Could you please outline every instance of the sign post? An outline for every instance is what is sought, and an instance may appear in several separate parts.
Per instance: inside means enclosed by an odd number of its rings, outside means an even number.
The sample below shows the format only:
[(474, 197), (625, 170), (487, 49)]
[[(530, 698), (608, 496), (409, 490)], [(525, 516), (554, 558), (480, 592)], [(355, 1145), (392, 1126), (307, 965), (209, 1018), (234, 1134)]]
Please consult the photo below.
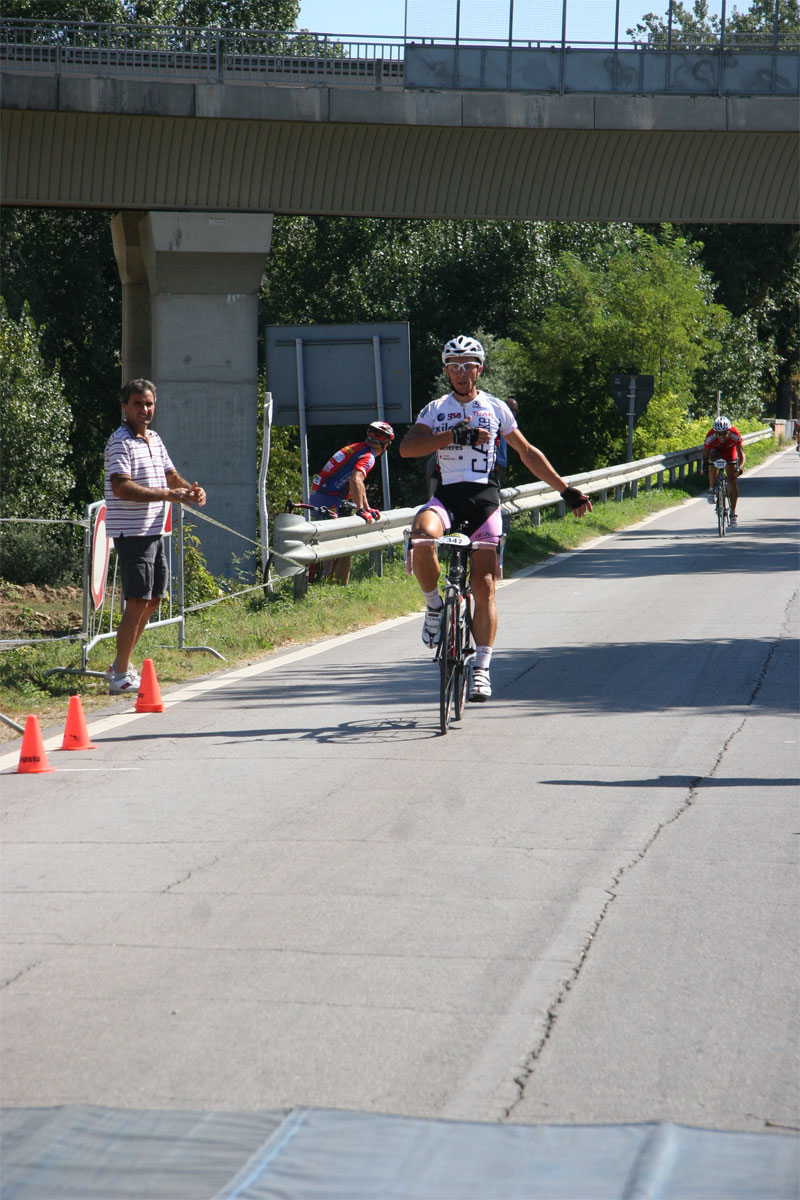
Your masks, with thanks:
[(609, 384), (610, 393), (628, 424), (627, 462), (632, 461), (633, 451), (633, 433), (636, 420), (643, 415), (654, 390), (654, 377), (649, 375), (615, 374), (610, 377)]

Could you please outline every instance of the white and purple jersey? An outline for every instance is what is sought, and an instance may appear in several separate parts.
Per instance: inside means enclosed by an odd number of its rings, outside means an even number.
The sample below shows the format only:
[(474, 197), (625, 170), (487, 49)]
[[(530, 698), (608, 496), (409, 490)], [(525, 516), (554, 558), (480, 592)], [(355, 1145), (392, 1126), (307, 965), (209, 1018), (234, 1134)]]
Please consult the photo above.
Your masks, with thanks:
[(476, 448), (469, 445), (448, 444), (435, 453), (443, 486), (461, 482), (487, 483), (495, 482), (494, 471), (496, 461), (498, 435), (505, 437), (517, 427), (516, 419), (505, 402), (483, 391), (478, 391), (475, 399), (463, 402), (452, 393), (429, 403), (419, 414), (417, 422), (438, 433), (455, 426), (466, 420), (472, 430), (487, 430), (490, 439)]

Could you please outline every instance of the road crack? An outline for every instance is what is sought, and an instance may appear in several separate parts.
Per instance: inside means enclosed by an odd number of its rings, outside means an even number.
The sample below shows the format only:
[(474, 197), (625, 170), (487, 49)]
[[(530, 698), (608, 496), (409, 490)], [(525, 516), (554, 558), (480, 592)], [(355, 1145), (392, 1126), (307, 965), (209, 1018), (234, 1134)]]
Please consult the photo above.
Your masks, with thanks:
[(204, 863), (199, 864), (191, 868), (183, 875), (174, 880), (165, 887), (161, 889), (159, 894), (164, 895), (169, 893), (175, 888), (179, 887), (189, 881), (196, 874), (200, 872), (209, 870), (224, 858), (224, 854), (219, 854), (212, 859)]
[[(508, 1120), (522, 1101), (540, 1059), (552, 1036), (562, 1008), (570, 993), (577, 983), (594, 941), (616, 898), (621, 881), (646, 858), (652, 847), (665, 829), (680, 820), (696, 802), (705, 782), (716, 776), (731, 746), (749, 720), (749, 714), (745, 714), (723, 743), (709, 772), (692, 780), (683, 800), (670, 817), (660, 822), (631, 860), (620, 867), (612, 877), (610, 886), (604, 889), (608, 898), (603, 905), (574, 966), (546, 1012), (544, 1031), (537, 1044), (531, 1049), (513, 1080), (517, 1093), (516, 1098), (502, 1111), (501, 1120)], [(771, 643), (747, 703), (748, 708), (752, 707), (764, 685), (771, 665), (781, 641), (790, 636), (790, 610), (798, 596), (797, 590), (786, 603), (782, 633)]]

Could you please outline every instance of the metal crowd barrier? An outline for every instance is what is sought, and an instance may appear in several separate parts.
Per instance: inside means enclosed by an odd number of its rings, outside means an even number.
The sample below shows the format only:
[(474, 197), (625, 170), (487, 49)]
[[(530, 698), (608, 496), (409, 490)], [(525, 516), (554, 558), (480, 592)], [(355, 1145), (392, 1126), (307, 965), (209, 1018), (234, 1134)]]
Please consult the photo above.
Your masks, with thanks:
[[(362, 552), (383, 550), (403, 543), (403, 531), (410, 525), (418, 506), (386, 511), (378, 522), (367, 524), (357, 516), (314, 522), (297, 513), (280, 513), (274, 519), (272, 563), (277, 576), (288, 577), (300, 574), (312, 564)], [(646, 490), (652, 489), (654, 477), (657, 487), (663, 487), (666, 478), (671, 484), (698, 469), (702, 456), (702, 445), (688, 449), (566, 477), (567, 483), (604, 502), (612, 491), (617, 499), (621, 499), (624, 488), (629, 486), (634, 497), (642, 480)], [(532, 512), (540, 519), (542, 510), (555, 507), (564, 516), (565, 506), (559, 494), (543, 482), (536, 482), (516, 487), (501, 490), (501, 511), (505, 520), (526, 511)], [(771, 429), (743, 435), (745, 444), (773, 436)]]
[[(45, 672), (45, 677), (55, 674), (81, 675), (103, 677), (104, 672), (88, 668), (89, 654), (100, 642), (116, 638), (115, 611), (121, 611), (123, 603), (115, 555), (110, 586), (108, 580), (108, 570), (113, 550), (112, 544), (105, 536), (105, 502), (99, 501), (87, 506), (84, 518), (61, 522), (81, 526), (84, 531), (82, 605), (81, 629), (61, 637), (14, 638), (0, 639), (0, 650), (21, 646), (60, 642), (81, 642), (81, 664), (77, 667), (55, 667)], [(173, 537), (167, 538), (167, 554), (172, 585), (167, 596), (146, 626), (147, 630), (173, 625), (177, 626), (178, 648), (188, 651), (205, 651), (223, 660), (223, 655), (206, 645), (189, 646), (185, 644), (185, 613), (193, 610), (184, 604), (183, 507), (175, 504), (178, 513), (175, 534), (181, 551), (173, 556)], [(171, 533), (171, 514), (167, 514), (165, 533)]]

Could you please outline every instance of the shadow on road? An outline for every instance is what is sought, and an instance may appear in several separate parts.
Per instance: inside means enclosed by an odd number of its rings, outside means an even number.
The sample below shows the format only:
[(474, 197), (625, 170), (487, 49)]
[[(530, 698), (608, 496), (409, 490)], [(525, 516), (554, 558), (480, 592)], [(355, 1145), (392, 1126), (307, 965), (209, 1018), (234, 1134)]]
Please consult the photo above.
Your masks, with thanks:
[[(796, 665), (800, 651), (797, 639), (742, 638), (668, 640), (637, 643), (621, 642), (545, 647), (512, 655), (496, 655), (492, 666), (497, 695), (508, 701), (590, 714), (611, 712), (658, 713), (690, 708), (719, 713), (755, 709), (761, 712), (796, 713), (799, 699)], [(765, 686), (768, 670), (778, 672), (783, 686)], [(709, 686), (724, 666), (724, 688)]]
[(797, 539), (797, 522), (790, 519), (759, 521), (757, 527), (748, 530), (744, 517), (738, 529), (722, 539), (708, 521), (680, 532), (651, 526), (619, 531), (615, 545), (604, 544), (557, 560), (547, 567), (549, 573), (560, 578), (635, 578), (651, 576), (733, 573), (770, 574), (797, 571), (800, 560)]
[(702, 777), (683, 775), (665, 775), (647, 779), (542, 779), (539, 783), (558, 786), (597, 788), (620, 788), (629, 787), (637, 789), (650, 788), (676, 788), (683, 792), (696, 788), (704, 788), (715, 787), (727, 790), (738, 787), (750, 788), (769, 787), (791, 787), (800, 785), (800, 777), (728, 777), (716, 778), (708, 776)]
[[(707, 713), (796, 713), (798, 707), (797, 660), (800, 647), (795, 639), (720, 638), (709, 641), (673, 640), (648, 643), (613, 643), (544, 647), (526, 651), (495, 653), (492, 671), (494, 694), (489, 705), (467, 706), (463, 721), (452, 728), (477, 732), (480, 720), (508, 718), (510, 709), (541, 718), (558, 714), (657, 713), (693, 709)], [(418, 741), (438, 737), (438, 670), (434, 662), (422, 659), (397, 663), (325, 664), (321, 658), (312, 665), (291, 665), (188, 700), (187, 707), (201, 710), (193, 729), (177, 732), (162, 725), (146, 733), (126, 733), (102, 740), (131, 742), (168, 738), (175, 741), (205, 739), (223, 744), (261, 741), (374, 742)], [(205, 712), (223, 707), (236, 715), (237, 725), (220, 726), (208, 722)], [(725, 666), (725, 701), (709, 691), (708, 682), (722, 662)]]

